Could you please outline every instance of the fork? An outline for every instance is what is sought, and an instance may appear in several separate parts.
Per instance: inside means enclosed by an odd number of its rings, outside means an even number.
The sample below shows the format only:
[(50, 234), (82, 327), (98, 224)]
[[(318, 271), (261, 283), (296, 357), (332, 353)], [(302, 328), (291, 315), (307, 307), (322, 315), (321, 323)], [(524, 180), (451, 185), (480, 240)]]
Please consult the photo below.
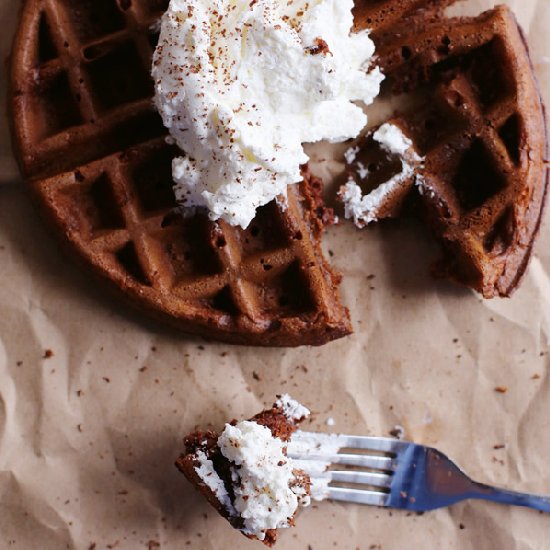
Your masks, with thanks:
[[(481, 499), (503, 504), (527, 507), (550, 513), (550, 497), (508, 491), (473, 481), (450, 459), (436, 449), (408, 442), (388, 438), (353, 436), (296, 431), (288, 445), (288, 456), (295, 461), (296, 467), (305, 470), (312, 478), (312, 496), (320, 499), (327, 498), (333, 500), (423, 512), (446, 507), (467, 499)], [(330, 469), (336, 465), (355, 467), (354, 471), (348, 468)]]

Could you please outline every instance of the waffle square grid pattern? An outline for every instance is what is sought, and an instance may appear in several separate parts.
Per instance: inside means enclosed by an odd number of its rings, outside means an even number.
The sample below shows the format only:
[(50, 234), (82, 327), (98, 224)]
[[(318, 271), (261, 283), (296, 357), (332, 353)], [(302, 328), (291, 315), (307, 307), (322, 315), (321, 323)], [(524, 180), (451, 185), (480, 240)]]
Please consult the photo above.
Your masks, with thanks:
[(249, 228), (245, 231), (222, 223), (211, 223), (203, 214), (185, 217), (174, 211), (175, 203), (171, 193), (169, 172), (152, 174), (147, 171), (147, 163), (152, 167), (162, 166), (169, 169), (173, 151), (162, 139), (69, 172), (42, 182), (43, 192), (66, 211), (65, 223), (72, 227), (83, 248), (90, 246), (94, 257), (100, 257), (110, 271), (116, 271), (123, 280), (129, 276), (140, 284), (156, 288), (163, 294), (172, 293), (188, 303), (198, 302), (200, 309), (208, 306), (221, 324), (224, 316), (243, 315), (257, 323), (270, 325), (269, 314), (276, 313), (277, 320), (283, 314), (312, 313), (323, 300), (322, 296), (316, 296), (312, 290), (318, 286), (303, 277), (316, 278), (314, 252), (303, 239), (309, 230), (305, 225), (297, 193), (290, 192), (288, 206), (283, 207), (274, 202), (262, 208)]
[(486, 297), (509, 296), (517, 287), (524, 273), (540, 223), (549, 176), (542, 161), (547, 151), (542, 104), (523, 37), (510, 11), (501, 7), (471, 19), (434, 21), (421, 31), (398, 36), (378, 51), (392, 92), (421, 93), (422, 101), (398, 117), (398, 124), (412, 140), (419, 154), (424, 160), (417, 179), (424, 215), (443, 245), (445, 256), (436, 269), (439, 273), (476, 289)]
[(70, 0), (43, 0), (35, 16), (39, 31), (35, 33), (35, 78), (22, 81), (18, 87), (25, 97), (31, 97), (32, 124), (21, 124), (29, 133), (23, 136), (27, 146), (26, 166), (30, 174), (47, 171), (55, 173), (72, 168), (67, 163), (82, 164), (120, 149), (165, 134), (164, 129), (151, 104), (153, 90), (150, 75), (150, 62), (158, 36), (158, 23), (168, 1), (134, 2), (127, 0), (88, 0), (80, 2), (76, 8)]
[(349, 315), (334, 292), (339, 281), (323, 258), (318, 242), (321, 227), (312, 190), (315, 179), (306, 174), (306, 182), (289, 190), (288, 205), (276, 201), (262, 208), (247, 231), (209, 220), (202, 213), (182, 217), (172, 191), (171, 158), (182, 153), (165, 142), (166, 131), (152, 104), (151, 58), (158, 39), (158, 22), (169, 1), (84, 0), (75, 5), (69, 0), (36, 0), (37, 9), (25, 12), (35, 30), (33, 78), (19, 80), (15, 100), (30, 102), (30, 109), (18, 108), (21, 113), (32, 113), (32, 122), (17, 125), (23, 153), (22, 164), (43, 212), (93, 269), (159, 317), (189, 331), (238, 343), (273, 345), (320, 344), (350, 332)]

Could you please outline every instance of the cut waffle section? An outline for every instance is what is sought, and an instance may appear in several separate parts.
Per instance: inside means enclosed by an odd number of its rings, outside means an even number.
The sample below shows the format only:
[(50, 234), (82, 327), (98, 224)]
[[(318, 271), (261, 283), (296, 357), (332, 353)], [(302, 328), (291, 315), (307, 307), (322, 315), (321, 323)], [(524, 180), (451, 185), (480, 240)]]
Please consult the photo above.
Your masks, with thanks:
[[(139, 300), (143, 304), (190, 332), (231, 341), (264, 345), (318, 344), (349, 333), (348, 313), (335, 299), (336, 280), (323, 260), (317, 244), (317, 227), (307, 197), (307, 179), (300, 189), (291, 187), (287, 206), (275, 202), (263, 208), (248, 230), (212, 222), (202, 213), (184, 217), (177, 211), (174, 199), (164, 192), (171, 179), (170, 166), (173, 151), (161, 138), (97, 161), (61, 175), (34, 183), (34, 189), (45, 202), (46, 211), (61, 232), (96, 271)], [(156, 177), (147, 177), (156, 166)], [(148, 198), (152, 192), (157, 201)]]
[(547, 189), (548, 173), (545, 164), (547, 146), (543, 108), (524, 39), (511, 12), (507, 8), (501, 7), (471, 19), (443, 20), (420, 33), (396, 37), (391, 45), (381, 49), (380, 54), (391, 88), (397, 92), (418, 90), (428, 98), (424, 108), (402, 116), (401, 122), (424, 158), (424, 165), (418, 185), (427, 218), (444, 246), (445, 256), (438, 267), (439, 273), (472, 287), (487, 297), (510, 295), (517, 286), (525, 270), (539, 226)]
[[(415, 172), (419, 169), (421, 162), (413, 143), (403, 130), (400, 119), (394, 119), (363, 136), (345, 153), (347, 182), (339, 191), (338, 196), (345, 206), (346, 218), (353, 219), (357, 227), (364, 227), (370, 223), (386, 219), (400, 217), (407, 208), (416, 179)], [(401, 134), (404, 141), (408, 140), (410, 144), (404, 152), (390, 151), (377, 133), (387, 131)]]

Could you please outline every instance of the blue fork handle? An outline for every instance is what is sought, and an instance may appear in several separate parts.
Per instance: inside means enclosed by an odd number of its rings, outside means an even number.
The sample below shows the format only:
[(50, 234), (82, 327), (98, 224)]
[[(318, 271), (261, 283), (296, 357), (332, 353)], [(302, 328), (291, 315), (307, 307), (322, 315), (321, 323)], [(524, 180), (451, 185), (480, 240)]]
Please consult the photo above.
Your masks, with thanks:
[(477, 483), (475, 485), (476, 489), (469, 498), (486, 500), (501, 504), (527, 507), (544, 512), (550, 513), (550, 497), (522, 493), (501, 489), (483, 484)]

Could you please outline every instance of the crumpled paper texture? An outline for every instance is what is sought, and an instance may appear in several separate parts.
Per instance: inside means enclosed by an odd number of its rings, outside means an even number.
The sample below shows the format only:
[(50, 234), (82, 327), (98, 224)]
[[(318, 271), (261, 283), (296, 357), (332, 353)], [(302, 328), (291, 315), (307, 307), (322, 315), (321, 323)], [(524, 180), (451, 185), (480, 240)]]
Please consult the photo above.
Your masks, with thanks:
[[(35, 213), (16, 175), (4, 122), (0, 138), (0, 466), (0, 547), (30, 549), (192, 549), (260, 548), (229, 528), (173, 467), (183, 436), (198, 425), (220, 427), (229, 418), (250, 416), (272, 402), (276, 393), (288, 392), (315, 411), (309, 429), (386, 436), (397, 424), (404, 427), (407, 438), (435, 446), (457, 460), (476, 479), (521, 490), (550, 493), (549, 441), (550, 227), (547, 218), (525, 283), (511, 300), (483, 301), (473, 293), (429, 278), (428, 267), (438, 250), (420, 225), (403, 221), (359, 233), (348, 225), (330, 230), (325, 246), (344, 275), (343, 298), (351, 308), (356, 334), (319, 349), (267, 350), (207, 343), (167, 330), (113, 302), (61, 252)], [(540, 549), (548, 547), (550, 523), (539, 513), (478, 502), (470, 502), (422, 516), (353, 505), (322, 503), (302, 512), (294, 530), (282, 533), (278, 548), (295, 550), (426, 548), (467, 549)], [(550, 1), (519, 0), (510, 2), (529, 35), (533, 58), (546, 99), (550, 103)], [(0, 1), (2, 56), (8, 53), (19, 2)], [(476, 14), (493, 2), (476, 0), (460, 8)], [(334, 162), (319, 164), (323, 176), (334, 174)], [(0, 80), (3, 101), (6, 82), (5, 71)], [(337, 422), (333, 429), (325, 425), (329, 416)]]

